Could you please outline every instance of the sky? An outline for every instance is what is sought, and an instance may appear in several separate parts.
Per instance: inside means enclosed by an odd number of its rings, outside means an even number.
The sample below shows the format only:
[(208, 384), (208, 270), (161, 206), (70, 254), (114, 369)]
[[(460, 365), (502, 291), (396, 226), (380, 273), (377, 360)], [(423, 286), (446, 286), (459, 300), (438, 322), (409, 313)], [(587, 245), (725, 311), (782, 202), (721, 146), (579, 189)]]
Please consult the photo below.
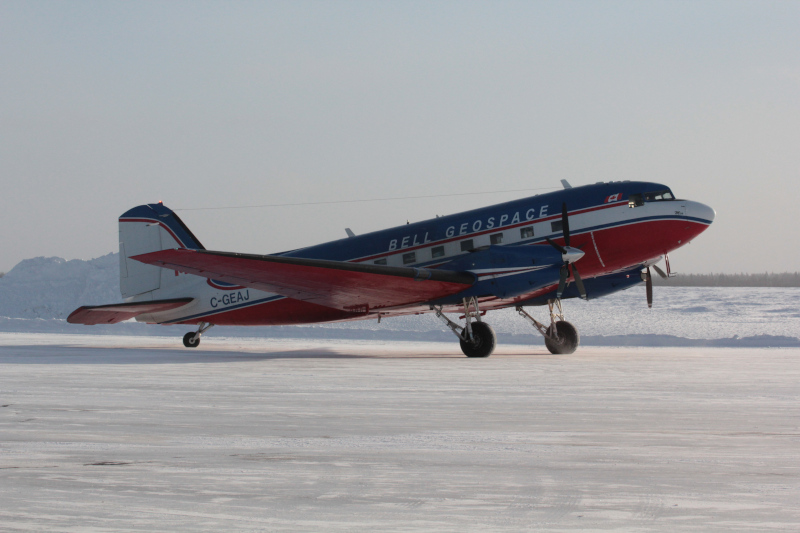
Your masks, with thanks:
[[(117, 250), (117, 217), (132, 206), (161, 201), (176, 211), (208, 249), (254, 253), (273, 253), (345, 237), (344, 227), (363, 233), (560, 188), (559, 180), (566, 179), (574, 186), (609, 180), (647, 180), (668, 184), (677, 196), (709, 204), (717, 210), (715, 223), (692, 243), (671, 254), (672, 269), (682, 273), (800, 271), (798, 209), (800, 157), (800, 2), (640, 2), (426, 2), (232, 2), (45, 2), (0, 0), (0, 271), (9, 271), (19, 260), (39, 256), (91, 259)], [(240, 206), (343, 201), (430, 195), (421, 199), (252, 208)], [(530, 193), (495, 193), (530, 188)]]

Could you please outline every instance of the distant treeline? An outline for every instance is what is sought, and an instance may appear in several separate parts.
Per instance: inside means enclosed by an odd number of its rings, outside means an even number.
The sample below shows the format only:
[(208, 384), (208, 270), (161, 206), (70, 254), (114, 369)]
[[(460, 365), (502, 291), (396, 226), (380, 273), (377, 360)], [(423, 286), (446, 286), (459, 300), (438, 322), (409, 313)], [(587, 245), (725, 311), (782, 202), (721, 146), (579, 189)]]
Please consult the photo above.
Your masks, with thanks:
[(716, 287), (800, 287), (800, 272), (788, 273), (768, 273), (748, 274), (744, 273), (736, 274), (679, 274), (673, 278), (662, 279), (654, 271), (652, 274), (654, 285), (671, 286)]

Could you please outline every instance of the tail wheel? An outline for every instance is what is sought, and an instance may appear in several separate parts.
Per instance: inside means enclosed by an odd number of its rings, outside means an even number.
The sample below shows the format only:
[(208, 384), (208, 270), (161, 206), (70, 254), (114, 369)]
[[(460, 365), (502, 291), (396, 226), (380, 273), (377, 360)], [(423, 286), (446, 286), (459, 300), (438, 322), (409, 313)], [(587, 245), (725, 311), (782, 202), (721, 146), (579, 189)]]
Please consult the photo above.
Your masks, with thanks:
[(185, 347), (190, 348), (194, 348), (198, 346), (200, 342), (200, 337), (195, 338), (197, 333), (193, 332), (190, 332), (183, 336), (183, 343)]
[(555, 323), (558, 338), (554, 339), (550, 337), (545, 337), (545, 345), (552, 354), (571, 354), (575, 352), (579, 344), (580, 340), (579, 334), (577, 330), (571, 323), (564, 321), (559, 321)]
[(476, 322), (471, 324), (472, 333), (474, 342), (462, 340), (460, 342), (461, 348), (464, 354), (468, 357), (488, 357), (494, 351), (496, 344), (496, 337), (494, 331), (488, 324), (481, 322)]

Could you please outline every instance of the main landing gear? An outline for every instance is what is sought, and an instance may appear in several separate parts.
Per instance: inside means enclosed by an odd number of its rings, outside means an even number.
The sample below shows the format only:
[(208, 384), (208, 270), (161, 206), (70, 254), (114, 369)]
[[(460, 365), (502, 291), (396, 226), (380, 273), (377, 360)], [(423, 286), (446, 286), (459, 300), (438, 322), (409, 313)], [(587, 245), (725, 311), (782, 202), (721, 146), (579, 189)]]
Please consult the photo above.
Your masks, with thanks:
[[(430, 306), (437, 316), (459, 339), (462, 351), (468, 357), (488, 357), (496, 347), (496, 337), (492, 328), (481, 320), (482, 314), (479, 309), (477, 298), (464, 298), (463, 303), (465, 324), (463, 327), (449, 319), (442, 311), (442, 306)], [(563, 310), (561, 300), (557, 298), (548, 301), (550, 316), (550, 325), (546, 326), (536, 320), (526, 312), (522, 306), (516, 307), (517, 312), (534, 326), (544, 337), (546, 347), (552, 354), (570, 354), (575, 352), (580, 342), (580, 337), (576, 328), (570, 323), (564, 320)]]
[(444, 322), (459, 339), (462, 351), (468, 357), (488, 357), (493, 351), (496, 345), (496, 337), (492, 327), (482, 321), (477, 299), (473, 297), (463, 299), (465, 326), (463, 327), (450, 320), (442, 311), (442, 306), (431, 306), (437, 317)]
[(550, 299), (548, 303), (550, 314), (550, 326), (546, 327), (528, 314), (521, 305), (516, 307), (518, 314), (527, 320), (541, 333), (544, 338), (546, 347), (553, 354), (570, 354), (575, 352), (580, 342), (580, 337), (576, 328), (570, 323), (564, 320), (563, 310), (560, 299)]
[(197, 347), (200, 343), (200, 339), (202, 334), (214, 325), (209, 323), (204, 322), (200, 322), (198, 330), (195, 332), (190, 332), (183, 336), (183, 343), (185, 347), (189, 348), (193, 348)]

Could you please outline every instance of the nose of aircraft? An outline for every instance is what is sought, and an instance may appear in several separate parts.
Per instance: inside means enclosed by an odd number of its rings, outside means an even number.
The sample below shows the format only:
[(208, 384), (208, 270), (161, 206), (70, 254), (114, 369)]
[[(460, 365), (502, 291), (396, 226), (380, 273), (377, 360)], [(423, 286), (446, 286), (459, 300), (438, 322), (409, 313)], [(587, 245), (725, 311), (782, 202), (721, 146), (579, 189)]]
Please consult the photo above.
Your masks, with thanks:
[(565, 263), (573, 263), (575, 262), (584, 256), (584, 252), (577, 248), (571, 247), (566, 247), (564, 252), (567, 252), (562, 254), (562, 258)]
[(707, 205), (697, 202), (687, 202), (687, 214), (692, 217), (701, 219), (705, 221), (709, 224), (713, 222), (716, 214), (714, 209)]

